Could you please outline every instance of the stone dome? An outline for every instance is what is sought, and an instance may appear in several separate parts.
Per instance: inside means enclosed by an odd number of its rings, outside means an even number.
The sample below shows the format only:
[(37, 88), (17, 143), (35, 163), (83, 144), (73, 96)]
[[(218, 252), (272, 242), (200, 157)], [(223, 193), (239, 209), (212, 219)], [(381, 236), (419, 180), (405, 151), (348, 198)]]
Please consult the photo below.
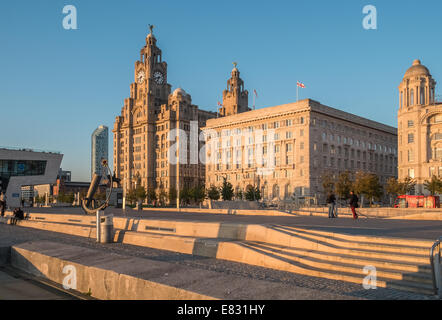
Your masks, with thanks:
[(414, 60), (413, 64), (406, 72), (404, 78), (407, 78), (415, 76), (430, 76), (430, 72), (429, 72), (428, 68), (423, 65), (422, 65), (420, 60)]
[(187, 96), (188, 94), (181, 88), (177, 88), (172, 94), (174, 96), (178, 96), (176, 95), (180, 94), (184, 96)]

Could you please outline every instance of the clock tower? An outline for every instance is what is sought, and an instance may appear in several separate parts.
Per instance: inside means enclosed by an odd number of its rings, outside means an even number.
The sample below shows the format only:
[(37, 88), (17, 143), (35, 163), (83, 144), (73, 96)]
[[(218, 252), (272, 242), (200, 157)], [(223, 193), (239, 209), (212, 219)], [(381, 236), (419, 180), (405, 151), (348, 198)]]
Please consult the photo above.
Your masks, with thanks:
[(162, 52), (156, 45), (157, 40), (153, 34), (153, 26), (150, 26), (150, 32), (147, 36), (145, 45), (140, 52), (140, 60), (135, 63), (135, 86), (137, 87), (139, 96), (138, 98), (143, 99), (144, 104), (148, 106), (149, 111), (149, 115), (154, 114), (160, 109), (161, 104), (167, 103), (169, 94), (171, 93), (171, 86), (167, 82), (167, 63), (162, 60)]

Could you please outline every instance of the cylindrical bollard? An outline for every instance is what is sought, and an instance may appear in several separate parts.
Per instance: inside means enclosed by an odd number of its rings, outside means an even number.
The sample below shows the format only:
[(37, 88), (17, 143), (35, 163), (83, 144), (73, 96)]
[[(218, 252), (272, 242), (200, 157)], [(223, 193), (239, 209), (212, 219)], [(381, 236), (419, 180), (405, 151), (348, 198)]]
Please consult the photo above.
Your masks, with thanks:
[(113, 217), (114, 216), (111, 215), (107, 216), (103, 216), (101, 219), (101, 243), (112, 243), (113, 241)]

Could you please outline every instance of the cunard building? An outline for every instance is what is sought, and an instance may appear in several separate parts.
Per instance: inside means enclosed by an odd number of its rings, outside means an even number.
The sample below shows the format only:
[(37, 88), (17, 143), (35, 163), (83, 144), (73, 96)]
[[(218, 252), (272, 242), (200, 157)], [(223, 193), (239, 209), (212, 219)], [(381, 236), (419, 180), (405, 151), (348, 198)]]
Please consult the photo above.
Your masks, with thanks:
[(323, 197), (322, 176), (330, 173), (336, 177), (341, 173), (347, 171), (353, 172), (362, 171), (378, 174), (382, 185), (391, 177), (397, 177), (397, 129), (392, 127), (327, 106), (313, 100), (308, 99), (293, 103), (254, 110), (248, 108), (247, 92), (239, 72), (235, 65), (227, 84), (228, 89), (223, 91), (223, 105), (219, 112), (225, 117), (208, 120), (204, 130), (206, 138), (206, 188), (212, 185), (220, 187), (226, 178), (237, 192), (244, 192), (250, 187), (258, 187), (264, 199), (290, 199), (294, 196), (313, 196), (319, 198)]
[[(167, 81), (167, 63), (163, 61), (162, 52), (157, 46), (157, 41), (153, 34), (151, 26), (151, 31), (146, 38), (146, 45), (141, 49), (139, 60), (135, 62), (134, 81), (130, 86), (130, 96), (125, 99), (120, 115), (116, 117), (113, 130), (114, 138), (114, 169), (116, 177), (120, 179), (125, 190), (135, 186), (138, 180), (146, 188), (153, 188), (167, 192), (172, 189), (203, 185), (205, 181), (205, 166), (193, 155), (198, 154), (205, 141), (198, 141), (199, 128), (204, 127), (207, 119), (216, 117), (216, 113), (200, 110), (196, 105), (192, 104), (191, 96), (180, 87), (171, 93), (171, 86)], [(170, 161), (170, 157), (177, 160)]]

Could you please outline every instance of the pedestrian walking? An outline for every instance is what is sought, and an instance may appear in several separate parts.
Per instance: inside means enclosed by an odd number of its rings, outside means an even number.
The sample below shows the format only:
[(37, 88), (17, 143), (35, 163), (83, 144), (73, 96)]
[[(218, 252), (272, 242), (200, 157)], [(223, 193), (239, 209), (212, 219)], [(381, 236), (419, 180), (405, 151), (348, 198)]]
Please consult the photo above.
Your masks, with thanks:
[(327, 198), (327, 203), (329, 207), (329, 218), (335, 218), (334, 211), (335, 213), (336, 202), (336, 198), (334, 194), (330, 192)]
[(355, 209), (358, 208), (359, 208), (358, 202), (359, 200), (357, 196), (355, 195), (353, 191), (351, 191), (350, 194), (350, 201), (349, 203), (353, 216), (354, 219), (358, 219), (358, 214), (357, 214)]

